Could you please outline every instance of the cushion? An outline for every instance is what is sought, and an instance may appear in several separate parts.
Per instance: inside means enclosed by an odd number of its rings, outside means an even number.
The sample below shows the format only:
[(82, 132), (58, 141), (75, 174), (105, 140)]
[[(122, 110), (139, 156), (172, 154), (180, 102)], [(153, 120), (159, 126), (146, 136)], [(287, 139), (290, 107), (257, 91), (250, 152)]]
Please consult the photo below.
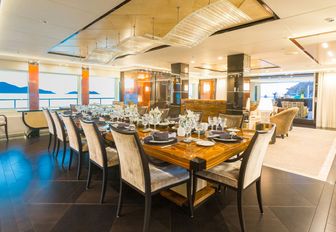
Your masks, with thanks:
[(109, 147), (106, 148), (107, 160), (107, 166), (110, 167), (120, 164), (119, 163), (117, 151), (116, 149)]
[(151, 179), (151, 188), (152, 192), (165, 187), (175, 184), (179, 182), (184, 181), (189, 179), (189, 172), (186, 170), (180, 167), (173, 165), (168, 165), (163, 167), (159, 167), (152, 164), (149, 164), (149, 168)]
[(241, 161), (237, 161), (237, 162), (230, 163), (226, 163), (224, 162), (210, 169), (205, 171), (201, 171), (197, 173), (197, 176), (204, 177), (208, 179), (213, 180), (220, 183), (236, 188), (238, 188), (239, 170), (240, 172)]

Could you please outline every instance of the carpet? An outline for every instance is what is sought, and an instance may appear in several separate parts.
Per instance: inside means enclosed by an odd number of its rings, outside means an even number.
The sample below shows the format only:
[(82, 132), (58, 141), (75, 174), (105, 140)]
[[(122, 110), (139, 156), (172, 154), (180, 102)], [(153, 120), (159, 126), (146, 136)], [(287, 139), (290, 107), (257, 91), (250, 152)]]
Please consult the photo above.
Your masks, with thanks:
[(269, 146), (264, 162), (264, 166), (266, 166), (277, 169), (301, 175), (320, 180), (326, 181), (336, 153), (336, 131), (328, 130), (294, 127), (292, 131), (289, 132), (289, 136), (284, 139), (278, 138), (275, 144)]

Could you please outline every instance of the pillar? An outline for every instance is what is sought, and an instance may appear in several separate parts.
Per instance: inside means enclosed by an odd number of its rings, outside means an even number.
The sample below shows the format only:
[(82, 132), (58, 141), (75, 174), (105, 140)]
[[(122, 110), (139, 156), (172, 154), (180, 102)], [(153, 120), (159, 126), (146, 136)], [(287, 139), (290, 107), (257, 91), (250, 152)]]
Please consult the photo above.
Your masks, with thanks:
[(173, 63), (175, 64), (171, 64), (171, 71), (173, 75), (174, 76), (175, 76), (174, 82), (173, 97), (173, 103), (179, 105), (181, 104), (181, 99), (187, 99), (189, 95), (189, 66), (188, 64), (180, 63)]
[(28, 84), (29, 104), (29, 109), (32, 110), (39, 110), (39, 66), (38, 62), (29, 62), (28, 65)]
[(228, 67), (227, 90), (227, 107), (226, 111), (228, 114), (239, 115), (243, 114), (243, 111), (245, 107), (244, 103), (246, 100), (246, 95), (244, 95), (244, 71), (250, 70), (250, 57), (245, 54), (237, 54), (233, 55), (228, 55)]
[(81, 86), (81, 104), (84, 105), (88, 105), (89, 103), (89, 68), (87, 67), (82, 67), (82, 71)]

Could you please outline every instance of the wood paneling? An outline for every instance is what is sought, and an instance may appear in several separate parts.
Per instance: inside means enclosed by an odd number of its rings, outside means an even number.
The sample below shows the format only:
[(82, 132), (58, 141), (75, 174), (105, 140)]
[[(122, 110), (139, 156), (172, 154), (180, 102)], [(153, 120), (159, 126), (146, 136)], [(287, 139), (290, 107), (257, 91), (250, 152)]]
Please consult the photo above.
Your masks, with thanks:
[(217, 80), (215, 79), (211, 79), (207, 80), (200, 80), (199, 83), (199, 99), (209, 100), (217, 98), (216, 97), (216, 84)]

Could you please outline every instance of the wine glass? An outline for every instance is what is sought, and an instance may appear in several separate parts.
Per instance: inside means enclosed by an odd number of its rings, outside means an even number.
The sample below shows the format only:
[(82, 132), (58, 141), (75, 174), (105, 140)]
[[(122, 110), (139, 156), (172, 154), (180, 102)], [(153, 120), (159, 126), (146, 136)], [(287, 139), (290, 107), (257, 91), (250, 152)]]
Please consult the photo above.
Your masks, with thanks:
[(187, 120), (185, 124), (186, 137), (187, 137), (185, 141), (189, 143), (190, 141), (191, 143), (191, 137), (192, 125), (191, 121)]
[(211, 127), (211, 130), (213, 130), (213, 124), (214, 120), (213, 122), (213, 117), (209, 116), (208, 118), (208, 122)]
[(146, 128), (149, 123), (149, 119), (148, 114), (144, 114), (144, 116), (142, 118), (142, 124), (144, 125), (144, 129), (146, 129)]
[(203, 129), (203, 127), (202, 123), (198, 122), (198, 124), (197, 122), (195, 128), (198, 134), (198, 140), (200, 140), (200, 134)]
[(218, 127), (221, 126), (221, 130), (222, 128), (222, 118), (220, 117), (217, 118), (216, 131)]
[(215, 130), (217, 130), (218, 122), (218, 118), (217, 117), (213, 117), (213, 125), (215, 126)]

